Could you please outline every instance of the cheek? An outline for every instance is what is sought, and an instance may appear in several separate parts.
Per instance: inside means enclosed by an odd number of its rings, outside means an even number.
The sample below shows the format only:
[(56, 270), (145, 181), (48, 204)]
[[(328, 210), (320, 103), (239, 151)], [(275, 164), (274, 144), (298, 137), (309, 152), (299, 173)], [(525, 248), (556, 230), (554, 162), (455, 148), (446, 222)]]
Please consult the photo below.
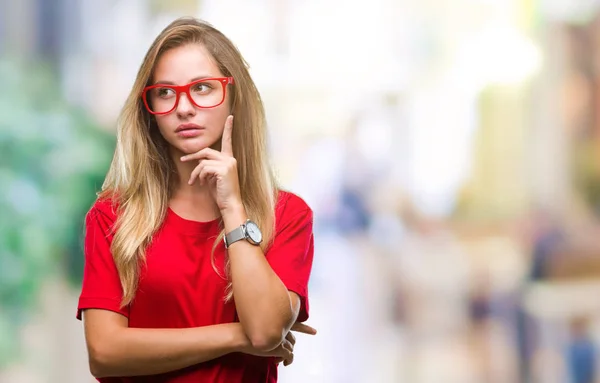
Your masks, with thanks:
[(164, 116), (157, 116), (155, 117), (156, 121), (156, 125), (157, 125), (160, 132), (163, 136), (172, 129), (174, 123), (170, 117), (172, 116), (170, 115), (166, 115)]
[(207, 121), (209, 126), (220, 136), (224, 128), (225, 121), (230, 114), (229, 107), (224, 105), (222, 105), (212, 110), (208, 117), (209, 121)]

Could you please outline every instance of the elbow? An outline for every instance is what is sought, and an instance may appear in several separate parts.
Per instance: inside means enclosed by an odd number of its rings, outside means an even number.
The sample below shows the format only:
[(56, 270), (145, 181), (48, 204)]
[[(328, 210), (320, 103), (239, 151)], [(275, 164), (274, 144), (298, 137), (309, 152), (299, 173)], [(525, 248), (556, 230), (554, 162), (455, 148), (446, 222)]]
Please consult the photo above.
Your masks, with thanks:
[(242, 322), (242, 325), (246, 324), (245, 328), (247, 336), (254, 349), (265, 352), (273, 350), (279, 346), (284, 340), (290, 328), (294, 321), (295, 316), (290, 306), (284, 306), (284, 308), (275, 312), (275, 314), (263, 316), (260, 320), (257, 318), (252, 322)]
[(89, 365), (90, 372), (93, 377), (99, 379), (107, 377), (107, 375), (103, 370), (101, 366), (95, 361), (90, 358)]
[(89, 363), (90, 373), (96, 378), (103, 378), (107, 377), (112, 376), (111, 372), (110, 353), (108, 349), (105, 345), (97, 345), (90, 345), (88, 349), (89, 357)]
[(256, 332), (255, 334), (252, 334), (248, 337), (254, 349), (264, 352), (270, 351), (278, 347), (282, 342), (284, 338), (283, 331), (264, 331), (260, 332)]

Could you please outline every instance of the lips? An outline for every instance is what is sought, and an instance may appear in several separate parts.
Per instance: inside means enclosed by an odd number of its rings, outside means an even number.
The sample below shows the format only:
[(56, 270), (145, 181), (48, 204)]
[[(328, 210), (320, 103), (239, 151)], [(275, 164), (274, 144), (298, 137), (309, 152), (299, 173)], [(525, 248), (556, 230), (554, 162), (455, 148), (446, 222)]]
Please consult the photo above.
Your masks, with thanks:
[(201, 130), (204, 128), (196, 124), (190, 123), (186, 123), (188, 124), (182, 124), (177, 127), (175, 131), (175, 133), (178, 133), (183, 131), (192, 130)]
[(175, 131), (176, 134), (181, 137), (188, 138), (195, 137), (201, 134), (204, 129), (204, 128), (198, 125), (189, 123), (190, 124), (183, 124), (179, 125)]

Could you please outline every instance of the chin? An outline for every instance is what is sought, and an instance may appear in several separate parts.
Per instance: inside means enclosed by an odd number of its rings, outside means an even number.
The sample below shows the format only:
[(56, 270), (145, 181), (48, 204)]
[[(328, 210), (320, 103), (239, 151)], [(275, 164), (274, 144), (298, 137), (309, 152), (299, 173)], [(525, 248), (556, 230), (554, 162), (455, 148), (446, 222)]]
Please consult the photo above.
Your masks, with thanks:
[(205, 148), (210, 147), (215, 143), (207, 140), (203, 138), (194, 138), (196, 139), (177, 140), (180, 142), (176, 142), (172, 146), (182, 153), (187, 154), (195, 153)]

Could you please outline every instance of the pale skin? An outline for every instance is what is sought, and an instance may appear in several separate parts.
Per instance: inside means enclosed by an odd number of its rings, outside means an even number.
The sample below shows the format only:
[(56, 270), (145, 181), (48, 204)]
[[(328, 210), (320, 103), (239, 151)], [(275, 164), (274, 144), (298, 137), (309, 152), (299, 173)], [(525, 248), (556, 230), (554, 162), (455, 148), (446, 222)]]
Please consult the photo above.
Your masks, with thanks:
[[(128, 328), (128, 317), (108, 310), (90, 309), (84, 311), (84, 324), (92, 374), (97, 377), (147, 375), (169, 372), (214, 359), (232, 352), (241, 352), (254, 355), (276, 357), (286, 365), (293, 363), (293, 350), (296, 340), (291, 331), (314, 335), (316, 329), (296, 321), (300, 308), (300, 299), (296, 293), (289, 291), (270, 267), (261, 248), (240, 240), (229, 247), (234, 299), (240, 322), (194, 328), (172, 329), (148, 329)], [(175, 110), (171, 114), (155, 117), (164, 139), (170, 144), (171, 154), (179, 176), (169, 207), (186, 219), (206, 221), (222, 217), (227, 233), (236, 228), (248, 218), (242, 203), (236, 164), (232, 148), (233, 118), (228, 100), (215, 108), (205, 109), (195, 107), (183, 93)], [(161, 83), (186, 84), (199, 76), (223, 77), (211, 56), (201, 45), (186, 45), (165, 52), (155, 66), (155, 81)], [(177, 136), (175, 129), (184, 123), (195, 123), (203, 128), (198, 137), (184, 138)]]

